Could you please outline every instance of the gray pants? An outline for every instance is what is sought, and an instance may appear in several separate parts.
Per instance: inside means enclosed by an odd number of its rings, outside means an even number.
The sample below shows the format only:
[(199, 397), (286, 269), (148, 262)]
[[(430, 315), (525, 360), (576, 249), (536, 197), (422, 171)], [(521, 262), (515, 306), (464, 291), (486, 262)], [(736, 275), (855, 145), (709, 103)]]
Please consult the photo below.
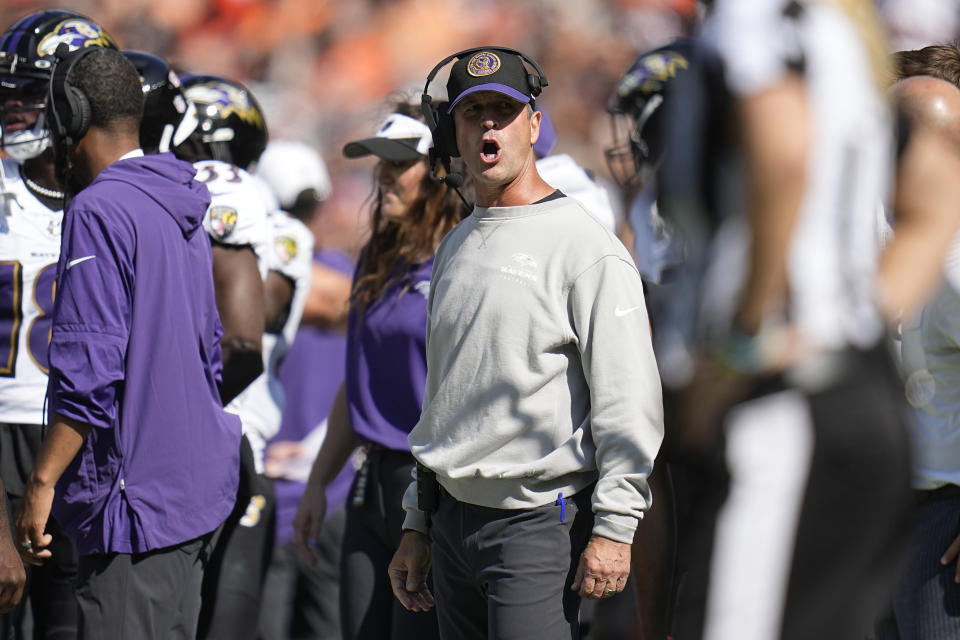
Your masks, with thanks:
[(332, 640), (340, 638), (339, 601), (339, 563), (346, 511), (340, 509), (323, 523), (315, 552), (318, 558), (317, 566), (308, 565), (297, 553), (292, 542), (276, 547), (267, 573), (259, 619), (259, 639), (266, 640), (293, 639), (298, 640)]
[(960, 531), (960, 494), (942, 499), (935, 499), (924, 502), (918, 508), (916, 526), (910, 547), (909, 563), (897, 591), (890, 614), (879, 624), (875, 638), (879, 640), (944, 640), (960, 638), (960, 586), (954, 582), (956, 561), (946, 566), (940, 565), (940, 558)]
[(177, 545), (144, 553), (130, 554), (113, 553), (80, 555), (78, 582), (76, 591), (80, 620), (79, 639), (120, 640), (135, 638), (142, 640), (195, 640), (200, 606), (200, 591), (209, 535)]
[(481, 507), (457, 501), (444, 492), (431, 528), (434, 586), (441, 637), (445, 640), (521, 640), (568, 640), (579, 636), (579, 597), (570, 589), (581, 554), (589, 538), (593, 523), (590, 505), (591, 488), (565, 500), (566, 505), (551, 504), (531, 509), (506, 510)]
[(341, 554), (340, 611), (343, 640), (433, 640), (439, 637), (435, 612), (412, 612), (404, 609), (391, 590), (387, 569), (402, 535), (402, 524), (405, 513), (402, 507), (402, 496), (410, 481), (414, 460), (409, 452), (374, 448), (368, 455), (365, 465), (354, 480), (347, 506), (347, 515)]

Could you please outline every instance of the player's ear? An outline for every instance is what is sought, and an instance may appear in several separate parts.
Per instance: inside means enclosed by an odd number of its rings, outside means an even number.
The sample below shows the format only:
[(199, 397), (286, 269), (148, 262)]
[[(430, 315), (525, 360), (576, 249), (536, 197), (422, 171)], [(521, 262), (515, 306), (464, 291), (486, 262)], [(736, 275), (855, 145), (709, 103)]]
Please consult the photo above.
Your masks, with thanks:
[(539, 139), (540, 127), (542, 116), (541, 111), (533, 111), (529, 118), (530, 128), (530, 145), (534, 144)]

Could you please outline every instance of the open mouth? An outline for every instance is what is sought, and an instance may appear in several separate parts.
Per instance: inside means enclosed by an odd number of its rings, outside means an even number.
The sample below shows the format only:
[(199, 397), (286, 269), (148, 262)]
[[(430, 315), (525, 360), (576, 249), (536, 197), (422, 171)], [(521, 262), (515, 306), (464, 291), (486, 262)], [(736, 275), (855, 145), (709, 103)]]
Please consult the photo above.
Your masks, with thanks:
[(6, 119), (3, 123), (3, 130), (9, 133), (20, 131), (28, 128), (27, 122), (22, 118), (11, 116)]
[(494, 163), (499, 160), (501, 153), (500, 145), (494, 140), (484, 140), (481, 150), (481, 159), (487, 163)]
[(36, 123), (38, 117), (39, 111), (36, 107), (18, 107), (0, 109), (0, 121), (4, 130), (9, 133), (30, 128)]

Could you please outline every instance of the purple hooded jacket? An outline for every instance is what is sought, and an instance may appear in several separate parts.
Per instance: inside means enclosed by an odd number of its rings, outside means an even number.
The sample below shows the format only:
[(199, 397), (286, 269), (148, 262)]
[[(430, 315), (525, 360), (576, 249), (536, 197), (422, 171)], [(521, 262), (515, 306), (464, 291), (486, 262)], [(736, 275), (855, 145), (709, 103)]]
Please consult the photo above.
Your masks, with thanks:
[(238, 484), (240, 419), (223, 411), (217, 386), (222, 366), (219, 343), (222, 330), (214, 298), (210, 243), (200, 226), (211, 196), (204, 185), (193, 180), (195, 168), (167, 153), (119, 160), (106, 168), (66, 207), (50, 347), (49, 411), (93, 426), (84, 444), (57, 484), (52, 512), (76, 542), (80, 553), (137, 553), (178, 544), (214, 530), (232, 510)]

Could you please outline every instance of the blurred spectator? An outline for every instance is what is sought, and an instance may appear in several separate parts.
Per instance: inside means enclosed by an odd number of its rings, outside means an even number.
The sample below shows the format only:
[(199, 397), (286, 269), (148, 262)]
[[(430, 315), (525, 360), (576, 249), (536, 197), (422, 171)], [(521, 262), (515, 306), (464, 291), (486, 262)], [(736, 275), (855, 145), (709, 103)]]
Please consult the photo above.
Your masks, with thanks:
[[(308, 226), (322, 216), (316, 215), (333, 192), (329, 174), (325, 163), (316, 150), (304, 143), (280, 140), (269, 143), (259, 163), (257, 174), (266, 181), (276, 194), (281, 208)], [(344, 328), (350, 288), (350, 272), (352, 268), (352, 253), (339, 249), (322, 234), (315, 234), (316, 245), (326, 257), (320, 260), (316, 252), (312, 269), (311, 286), (307, 298), (301, 323), (322, 328)], [(326, 417), (326, 412), (306, 424), (311, 429)]]
[[(259, 636), (265, 640), (277, 638), (333, 638), (339, 635), (339, 555), (345, 517), (344, 503), (355, 470), (348, 464), (327, 488), (327, 517), (315, 550), (319, 563), (312, 567), (298, 556), (293, 545), (293, 517), (305, 487), (309, 470), (325, 435), (327, 419), (337, 390), (343, 382), (346, 341), (343, 331), (302, 324), (279, 372), (285, 398), (281, 428), (266, 450), (265, 473), (275, 479), (276, 505), (276, 544), (268, 571), (261, 607)], [(323, 159), (311, 146), (296, 142), (276, 141), (269, 143), (258, 165), (258, 174), (273, 189), (283, 210), (309, 225), (333, 190)], [(308, 298), (316, 300), (310, 315), (313, 324), (331, 327), (342, 327), (347, 308), (354, 257), (337, 250), (318, 246), (314, 254), (314, 273)]]
[[(685, 91), (670, 124), (658, 203), (667, 221), (694, 219), (704, 242), (678, 225), (688, 251), (685, 265), (700, 271), (700, 282), (690, 289), (699, 323), (692, 338), (700, 352), (681, 405), (688, 480), (685, 495), (691, 516), (680, 523), (681, 552), (686, 570), (676, 622), (677, 638), (862, 638), (895, 584), (910, 518), (909, 459), (901, 417), (900, 389), (884, 339), (884, 321), (895, 322), (896, 310), (916, 302), (890, 277), (888, 252), (881, 255), (875, 233), (875, 212), (888, 189), (893, 159), (892, 123), (883, 94), (888, 74), (888, 53), (870, 1), (715, 0), (691, 72), (678, 79)], [(837, 173), (837, 167), (855, 167), (851, 174)]]
[(611, 172), (622, 189), (624, 199), (630, 200), (628, 222), (624, 227), (629, 235), (634, 259), (644, 281), (654, 346), (663, 384), (666, 438), (649, 481), (653, 495), (653, 507), (638, 527), (633, 543), (631, 578), (634, 584), (642, 638), (662, 638), (669, 635), (671, 611), (680, 572), (676, 567), (678, 513), (673, 483), (684, 476), (673, 441), (677, 431), (678, 377), (674, 346), (685, 324), (694, 321), (669, 313), (677, 307), (675, 297), (683, 291), (685, 283), (671, 276), (682, 262), (682, 249), (671, 239), (672, 233), (658, 213), (654, 186), (656, 171), (664, 159), (664, 114), (671, 111), (672, 87), (689, 68), (690, 42), (683, 38), (638, 56), (622, 77), (608, 105), (614, 137), (613, 145), (605, 151)]
[(892, 50), (904, 50), (917, 49), (927, 45), (952, 41), (960, 37), (960, 0), (878, 0), (877, 5), (890, 33)]
[[(908, 428), (914, 455), (913, 487), (918, 506), (908, 564), (893, 601), (890, 613), (877, 627), (876, 640), (940, 640), (960, 636), (960, 589), (956, 584), (960, 569), (955, 561), (960, 543), (956, 514), (960, 501), (960, 459), (957, 455), (957, 367), (960, 360), (957, 337), (960, 324), (960, 239), (953, 238), (943, 269), (944, 278), (932, 299), (920, 310), (903, 318), (900, 333), (905, 396), (910, 405)], [(914, 136), (924, 131), (942, 141), (957, 163), (960, 159), (960, 91), (955, 83), (960, 74), (960, 53), (955, 46), (947, 45), (897, 53), (898, 80), (891, 91)], [(946, 179), (955, 183), (952, 171)]]
[(617, 233), (618, 217), (611, 206), (610, 197), (606, 189), (597, 182), (592, 172), (582, 167), (568, 154), (560, 154), (550, 155), (557, 142), (557, 131), (549, 115), (542, 105), (538, 105), (538, 110), (542, 113), (540, 135), (534, 146), (537, 170), (544, 181), (565, 194), (578, 200), (610, 233)]

